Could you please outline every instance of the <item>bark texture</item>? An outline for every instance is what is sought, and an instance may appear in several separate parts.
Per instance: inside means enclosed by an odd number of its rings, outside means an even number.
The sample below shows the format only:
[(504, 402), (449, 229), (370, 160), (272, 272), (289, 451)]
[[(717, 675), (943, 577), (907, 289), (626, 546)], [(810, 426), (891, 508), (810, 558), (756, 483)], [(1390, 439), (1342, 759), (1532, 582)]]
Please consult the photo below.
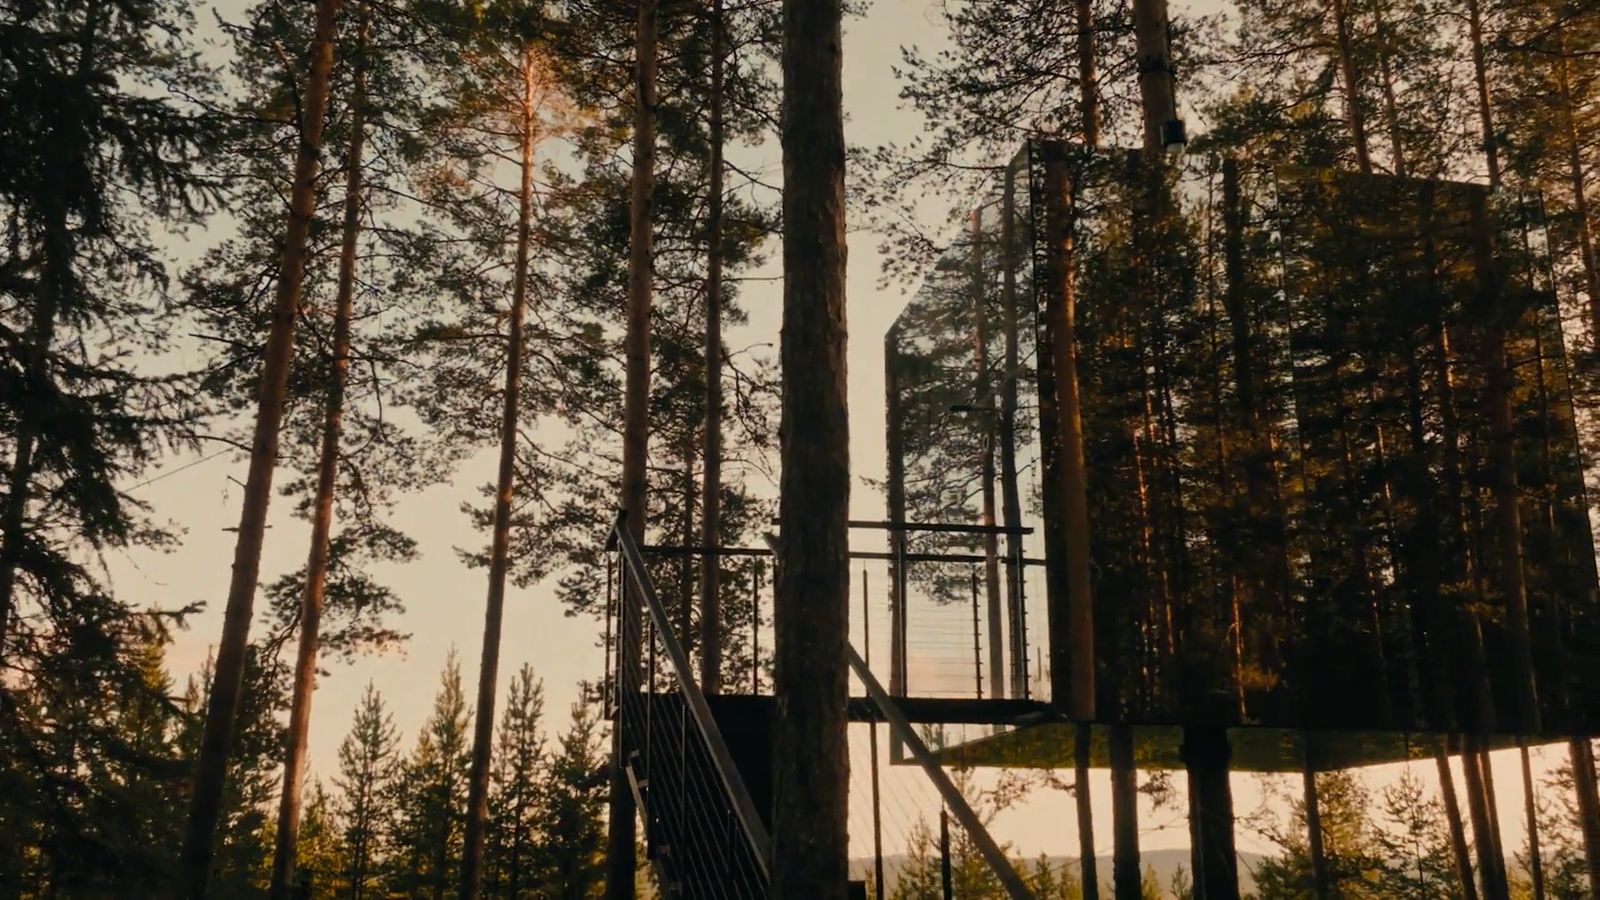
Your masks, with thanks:
[(720, 558), (712, 551), (720, 545), (721, 516), (722, 410), (721, 353), (724, 179), (724, 82), (725, 26), (722, 0), (711, 0), (711, 89), (709, 123), (710, 158), (709, 162), (707, 275), (705, 287), (705, 423), (703, 443), (703, 485), (702, 489), (700, 606), (701, 689), (710, 695), (721, 691), (721, 651)]
[(850, 488), (846, 363), (845, 149), (842, 106), (842, 4), (837, 0), (785, 0), (783, 7), (783, 242), (784, 288), (781, 354), (782, 378), (780, 544), (775, 611), (777, 717), (773, 825), (772, 895), (779, 900), (841, 900), (846, 896), (848, 760), (846, 727), (849, 560), (847, 518)]
[(363, 195), (362, 169), (365, 134), (368, 8), (364, 0), (359, 5), (356, 57), (352, 64), (351, 133), (345, 160), (346, 180), (334, 321), (333, 343), (319, 457), (317, 489), (313, 505), (312, 534), (300, 612), (300, 624), (290, 712), (285, 741), (285, 758), (269, 896), (273, 900), (287, 900), (294, 879), (311, 706), (315, 683), (320, 621), (323, 610), (328, 569), (344, 405), (349, 365), (357, 251)]
[(307, 254), (307, 236), (315, 205), (317, 176), (329, 95), (338, 0), (317, 0), (310, 70), (305, 89), (287, 221), (265, 353), (248, 469), (221, 639), (218, 646), (181, 855), (183, 892), (195, 900), (206, 896), (240, 693), (277, 453), (283, 408)]
[(487, 813), (499, 655), (509, 559), (512, 506), (515, 483), (518, 414), (522, 377), (530, 254), (535, 132), (535, 62), (530, 49), (524, 49), (522, 63), (524, 86), (521, 112), (519, 205), (516, 264), (509, 329), (488, 588), (480, 666), (461, 871), (461, 899), (476, 900), (480, 893), (487, 824)]
[[(622, 495), (625, 525), (637, 543), (643, 545), (647, 512), (647, 472), (653, 255), (651, 218), (656, 152), (656, 131), (659, 0), (639, 0), (636, 30), (633, 156), (630, 210), (630, 235), (628, 305), (626, 320)], [(609, 793), (606, 888), (606, 900), (632, 900), (636, 891), (636, 813), (620, 755), (620, 743), (614, 733)], [(623, 677), (635, 677), (640, 655), (637, 630), (622, 630), (626, 644), (617, 649)]]

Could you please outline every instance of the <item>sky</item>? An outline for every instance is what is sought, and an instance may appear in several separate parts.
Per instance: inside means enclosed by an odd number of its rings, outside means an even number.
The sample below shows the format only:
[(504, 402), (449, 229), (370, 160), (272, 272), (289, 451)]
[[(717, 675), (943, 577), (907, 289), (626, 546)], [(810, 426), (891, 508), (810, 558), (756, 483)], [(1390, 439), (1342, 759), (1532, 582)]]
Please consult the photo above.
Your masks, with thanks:
[[(408, 611), (394, 624), (412, 636), (401, 652), (331, 665), (315, 693), (309, 742), (310, 772), (326, 781), (336, 772), (336, 752), (360, 695), (370, 680), (385, 697), (408, 752), (429, 709), (448, 652), (458, 651), (469, 697), (476, 682), (487, 572), (465, 566), (454, 549), (484, 544), (459, 506), (484, 503), (479, 487), (493, 481), (493, 455), (485, 449), (432, 488), (407, 498), (396, 507), (394, 525), (419, 541), (420, 561), (378, 572), (399, 591)], [(235, 534), (246, 460), (229, 454), (198, 462), (198, 456), (168, 458), (134, 494), (185, 529), (183, 543), (173, 551), (133, 550), (108, 561), (115, 586), (133, 604), (171, 607), (204, 600), (208, 608), (178, 635), (167, 662), (179, 682), (200, 667), (219, 634)], [(882, 336), (916, 284), (881, 284), (880, 237), (854, 219), (849, 236), (848, 286), (850, 439), (853, 469), (852, 518), (885, 519), (882, 496), (868, 484), (884, 475)], [(853, 145), (874, 146), (919, 128), (917, 114), (901, 107), (891, 69), (903, 44), (935, 49), (943, 38), (935, 4), (924, 0), (877, 0), (846, 26), (844, 88), (848, 138)], [(593, 679), (604, 669), (596, 621), (566, 616), (550, 582), (508, 590), (498, 692), (503, 704), (512, 675), (526, 661), (544, 682), (547, 727), (561, 727), (582, 679)], [(1022, 853), (1074, 853), (1077, 845), (1070, 796), (1048, 790), (995, 821), (997, 838), (1013, 841)], [(742, 296), (751, 321), (726, 335), (728, 346), (777, 345), (781, 293), (777, 247), (772, 248), (766, 268), (753, 274)], [(281, 496), (273, 509), (262, 565), (264, 582), (301, 566), (306, 552), (310, 525), (292, 517)], [(1520, 774), (1513, 754), (1498, 754), (1495, 765), (1507, 845), (1521, 847)], [(1143, 846), (1152, 849), (1186, 846), (1187, 835), (1180, 808), (1153, 809), (1147, 803), (1141, 811)], [(937, 808), (928, 788), (908, 771), (887, 774), (885, 791), (905, 818)], [(1110, 852), (1109, 780), (1099, 772), (1093, 788), (1099, 844)], [(1256, 808), (1262, 795), (1254, 780), (1235, 778), (1235, 803), (1240, 813)], [(774, 169), (775, 139), (748, 161)], [(178, 259), (196, 259), (203, 244), (172, 247)], [(881, 533), (858, 537), (861, 549), (881, 549)], [(218, 13), (237, 17), (241, 0), (221, 0)], [(1261, 843), (1240, 830), (1240, 849), (1263, 850)], [(1379, 786), (1398, 772), (1394, 767), (1370, 775)], [(1538, 750), (1541, 770), (1559, 755)], [(852, 758), (859, 767), (865, 752), (858, 741)]]

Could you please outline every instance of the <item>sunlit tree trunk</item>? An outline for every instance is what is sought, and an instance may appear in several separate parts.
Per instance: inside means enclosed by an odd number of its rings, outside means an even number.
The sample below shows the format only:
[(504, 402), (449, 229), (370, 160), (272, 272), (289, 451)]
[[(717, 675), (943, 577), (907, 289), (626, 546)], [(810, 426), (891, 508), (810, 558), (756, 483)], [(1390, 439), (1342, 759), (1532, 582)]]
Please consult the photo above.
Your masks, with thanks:
[[(624, 351), (625, 365), (622, 480), (621, 488), (624, 523), (637, 543), (643, 544), (647, 517), (649, 401), (653, 250), (652, 207), (655, 175), (659, 0), (639, 0), (636, 23), (633, 150), (630, 203), (627, 324)], [(636, 814), (621, 755), (620, 734), (613, 728), (613, 757), (610, 768), (606, 882), (606, 900), (631, 900), (635, 895), (636, 865)], [(638, 631), (623, 630), (629, 642), (618, 648), (619, 668), (624, 678), (632, 678), (639, 665)]]
[(1499, 187), (1501, 178), (1498, 141), (1494, 129), (1480, 0), (1466, 0), (1468, 11), (1468, 22), (1483, 150), (1491, 188)]
[(1408, 169), (1396, 94), (1392, 46), (1387, 25), (1383, 15), (1385, 0), (1375, 0), (1372, 8), (1378, 46), (1380, 73), (1385, 115), (1390, 138), (1393, 174), (1400, 177), (1407, 177)]
[(701, 527), (700, 630), (701, 639), (700, 676), (702, 690), (712, 695), (721, 691), (722, 624), (720, 597), (720, 558), (714, 551), (721, 543), (722, 386), (721, 382), (724, 173), (724, 80), (725, 28), (723, 0), (711, 0), (711, 71), (709, 133), (710, 150), (708, 195), (706, 304), (704, 377), (705, 381)]
[[(997, 410), (993, 401), (988, 348), (988, 305), (985, 287), (985, 248), (982, 230), (982, 209), (971, 212), (970, 220), (972, 299), (975, 385), (969, 415), (980, 436), (980, 525), (991, 530), (996, 523), (996, 466)], [(988, 647), (987, 652), (989, 696), (997, 699), (1005, 696), (1005, 643), (1001, 640), (1003, 616), (1001, 596), (998, 535), (990, 531), (982, 536)]]
[(1061, 477), (1060, 508), (1055, 512), (1064, 522), (1066, 600), (1065, 614), (1070, 672), (1068, 697), (1057, 697), (1057, 702), (1065, 701), (1069, 714), (1080, 721), (1095, 718), (1095, 657), (1087, 494), (1080, 395), (1077, 367), (1075, 250), (1070, 211), (1072, 203), (1067, 160), (1061, 145), (1046, 145), (1045, 176), (1046, 183), (1047, 277), (1051, 293), (1045, 315), (1050, 324), (1052, 362), (1056, 388), (1057, 448)]
[(524, 354), (524, 326), (528, 289), (536, 117), (534, 60), (531, 49), (524, 49), (522, 61), (523, 91), (521, 114), (519, 209), (512, 306), (509, 319), (500, 447), (491, 542), (489, 581), (474, 728), (461, 873), (461, 898), (474, 900), (480, 893), (485, 841), (499, 655), (510, 546), (511, 521), (519, 431), (517, 427)]
[(783, 7), (783, 100), (781, 136), (783, 155), (783, 286), (780, 544), (775, 600), (776, 694), (780, 699), (775, 739), (772, 895), (779, 900), (842, 900), (846, 892), (848, 761), (846, 705), (847, 700), (849, 443), (846, 365), (845, 147), (842, 104), (842, 4), (837, 0), (785, 0)]
[(328, 569), (346, 385), (348, 373), (363, 181), (362, 177), (369, 12), (365, 0), (359, 0), (358, 26), (349, 110), (351, 132), (345, 160), (346, 180), (332, 350), (319, 458), (317, 488), (312, 509), (312, 534), (300, 611), (300, 628), (289, 719), (285, 739), (285, 758), (269, 896), (274, 900), (287, 900), (294, 876), (312, 696), (315, 683), (319, 633)]
[(1143, 144), (1148, 165), (1163, 151), (1163, 129), (1166, 124), (1177, 119), (1177, 113), (1169, 38), (1168, 8), (1166, 0), (1133, 0), (1132, 12), (1143, 121)]
[(1350, 18), (1346, 0), (1330, 0), (1330, 7), (1334, 20), (1337, 62), (1345, 94), (1347, 123), (1350, 130), (1359, 171), (1364, 174), (1372, 174), (1372, 167), (1365, 115), (1362, 103), (1359, 71), (1354, 57)]
[(315, 28), (299, 126), (300, 135), (269, 331), (264, 351), (258, 405), (222, 633), (217, 650), (181, 856), (183, 891), (193, 900), (206, 896), (241, 687), (280, 432), (307, 253), (307, 237), (315, 206), (319, 160), (329, 96), (338, 0), (318, 0), (315, 7)]
[(1573, 191), (1573, 212), (1578, 233), (1580, 253), (1589, 305), (1591, 335), (1600, 347), (1600, 260), (1597, 255), (1586, 189), (1581, 149), (1583, 145), (1577, 122), (1575, 102), (1571, 85), (1570, 60), (1566, 47), (1565, 30), (1559, 22), (1554, 27), (1556, 76), (1565, 141), (1566, 160)]

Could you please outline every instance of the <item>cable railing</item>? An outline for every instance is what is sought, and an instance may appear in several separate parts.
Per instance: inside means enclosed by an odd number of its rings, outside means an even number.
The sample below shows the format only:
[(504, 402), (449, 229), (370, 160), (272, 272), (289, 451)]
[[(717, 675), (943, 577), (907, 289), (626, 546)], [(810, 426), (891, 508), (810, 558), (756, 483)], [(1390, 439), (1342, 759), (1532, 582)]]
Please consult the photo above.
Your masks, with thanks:
[[(941, 805), (938, 855), (942, 861), (943, 896), (954, 897), (950, 867), (950, 818), (955, 820), (994, 881), (1011, 900), (1032, 900), (1034, 895), (1005, 852), (995, 840), (956, 784), (945, 772), (894, 700), (878, 681), (861, 655), (851, 645), (846, 647), (850, 668), (865, 690), (868, 698), (888, 727), (892, 739), (904, 746), (936, 792)], [(871, 874), (875, 889), (874, 896), (883, 897), (882, 841), (881, 837), (882, 821), (876, 763), (877, 737), (872, 732), (872, 823), (876, 868)], [(917, 840), (916, 830), (923, 825), (918, 816), (909, 835), (911, 841)], [(913, 821), (910, 811), (902, 809), (898, 817), (904, 823)]]
[[(852, 630), (870, 618), (878, 652), (873, 665), (893, 696), (958, 700), (1048, 700), (1050, 693), (1045, 636), (1043, 559), (1018, 553), (1000, 553), (991, 558), (979, 546), (987, 535), (1032, 537), (1032, 529), (948, 523), (851, 522), (851, 529), (888, 532), (890, 551), (851, 551), (850, 559), (859, 566), (861, 603), (851, 602)], [(775, 582), (769, 577), (771, 547), (706, 547), (650, 543), (639, 549), (656, 566), (684, 563), (707, 556), (717, 557), (723, 570), (722, 583), (732, 589), (723, 597), (724, 635), (722, 690), (758, 694), (769, 691), (774, 640), (772, 629)], [(663, 584), (667, 608), (696, 603), (699, 597), (680, 598), (670, 577)]]
[(657, 595), (640, 549), (619, 515), (613, 527), (609, 546), (617, 553), (616, 567), (608, 581), (613, 590), (609, 606), (615, 629), (613, 704), (622, 765), (644, 825), (647, 854), (663, 895), (682, 898), (762, 898), (768, 896), (770, 843), (768, 832), (705, 696), (700, 691), (688, 658)]

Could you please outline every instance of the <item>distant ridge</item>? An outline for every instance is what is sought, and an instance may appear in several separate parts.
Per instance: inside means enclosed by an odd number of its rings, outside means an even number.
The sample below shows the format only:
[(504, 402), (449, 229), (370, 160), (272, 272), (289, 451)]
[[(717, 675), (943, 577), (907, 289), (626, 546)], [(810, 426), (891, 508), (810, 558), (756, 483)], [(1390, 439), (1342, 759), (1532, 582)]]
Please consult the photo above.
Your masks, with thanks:
[[(1140, 856), (1141, 866), (1155, 874), (1156, 885), (1166, 897), (1170, 897), (1172, 880), (1180, 868), (1192, 875), (1190, 852), (1186, 849), (1143, 850)], [(910, 861), (905, 854), (885, 855), (884, 861), (886, 890), (892, 897), (902, 870)], [(1254, 890), (1253, 872), (1265, 858), (1257, 854), (1241, 853), (1239, 871), (1241, 892)], [(1097, 874), (1102, 886), (1101, 896), (1110, 896), (1112, 864), (1111, 856), (1099, 856), (1097, 860)], [(851, 858), (849, 872), (853, 880), (871, 881), (873, 866), (870, 858)], [(1048, 859), (1051, 865), (1059, 870), (1065, 866), (1075, 879), (1079, 868), (1077, 856), (1050, 855)], [(1038, 857), (1025, 860), (1025, 877), (1033, 870)]]

